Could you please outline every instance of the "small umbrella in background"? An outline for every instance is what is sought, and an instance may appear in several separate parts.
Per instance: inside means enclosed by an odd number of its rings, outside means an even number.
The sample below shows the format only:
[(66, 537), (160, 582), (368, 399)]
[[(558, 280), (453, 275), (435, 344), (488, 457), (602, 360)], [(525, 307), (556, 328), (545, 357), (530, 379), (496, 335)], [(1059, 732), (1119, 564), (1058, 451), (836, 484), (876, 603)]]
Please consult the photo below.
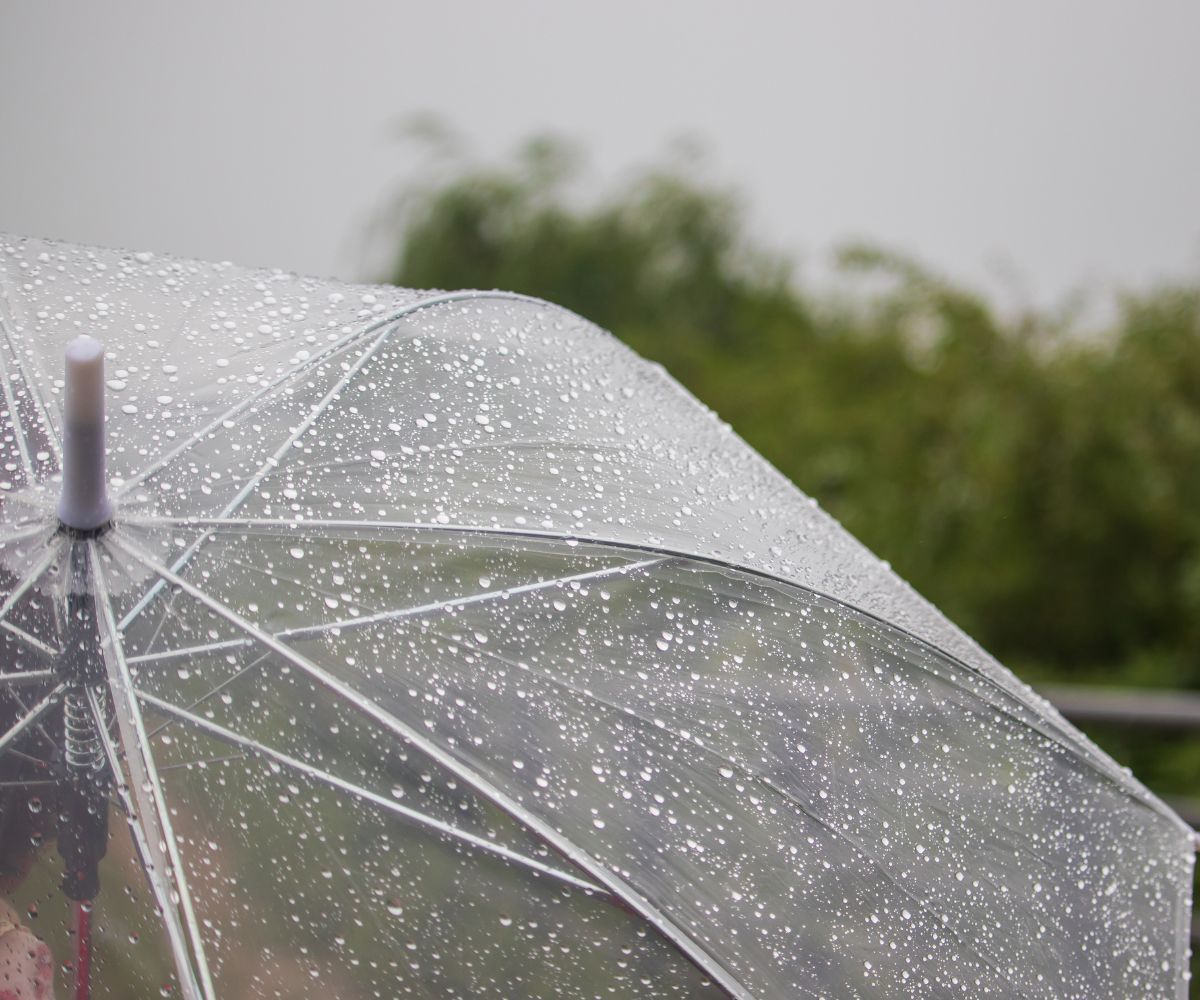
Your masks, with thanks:
[(1035, 997), (1184, 996), (1194, 836), (1179, 818), (932, 608), (663, 373), (584, 320), (543, 302), (492, 292), (441, 294), (334, 284), (272, 272), (13, 238), (0, 240), (0, 371), (4, 411), (0, 490), (2, 858), (8, 898), (52, 949), (79, 996), (283, 997)]

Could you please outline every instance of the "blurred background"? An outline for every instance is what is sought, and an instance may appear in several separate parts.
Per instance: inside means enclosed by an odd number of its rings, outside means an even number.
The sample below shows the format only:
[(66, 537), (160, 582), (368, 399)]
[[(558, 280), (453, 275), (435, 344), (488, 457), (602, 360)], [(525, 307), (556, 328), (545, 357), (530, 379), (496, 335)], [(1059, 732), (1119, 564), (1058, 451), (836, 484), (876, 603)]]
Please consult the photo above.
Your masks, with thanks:
[(8, 231), (423, 287), (498, 287), (540, 295), (578, 310), (665, 367), (1011, 669), (1043, 690), (1101, 744), (1200, 826), (1200, 189), (1200, 5), (1166, 0), (1137, 6), (1117, 0), (732, 5), (713, 3), (498, 4), (292, 3), (242, 5), (10, 3), (0, 10), (0, 228)]

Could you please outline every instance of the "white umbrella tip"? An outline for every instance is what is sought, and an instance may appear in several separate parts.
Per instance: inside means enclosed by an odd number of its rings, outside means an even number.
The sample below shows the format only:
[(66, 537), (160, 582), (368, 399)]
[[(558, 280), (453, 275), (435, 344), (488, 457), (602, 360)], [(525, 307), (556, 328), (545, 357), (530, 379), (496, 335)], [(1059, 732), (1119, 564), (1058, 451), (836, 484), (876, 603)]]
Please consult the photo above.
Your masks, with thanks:
[(103, 344), (96, 339), (86, 334), (82, 334), (69, 342), (66, 347), (65, 356), (68, 366), (72, 364), (95, 364), (103, 356), (104, 350)]

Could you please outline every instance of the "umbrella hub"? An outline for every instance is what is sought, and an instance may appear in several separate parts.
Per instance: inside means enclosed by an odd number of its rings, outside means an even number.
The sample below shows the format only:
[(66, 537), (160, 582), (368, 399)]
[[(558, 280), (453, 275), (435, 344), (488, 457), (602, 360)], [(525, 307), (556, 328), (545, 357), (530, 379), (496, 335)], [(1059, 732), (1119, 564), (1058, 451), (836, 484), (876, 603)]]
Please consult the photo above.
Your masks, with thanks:
[(104, 349), (102, 343), (84, 334), (67, 344), (65, 355), (65, 387), (62, 489), (58, 506), (58, 516), (64, 528), (80, 534), (93, 534), (104, 530), (111, 520), (112, 513), (107, 491), (104, 413)]

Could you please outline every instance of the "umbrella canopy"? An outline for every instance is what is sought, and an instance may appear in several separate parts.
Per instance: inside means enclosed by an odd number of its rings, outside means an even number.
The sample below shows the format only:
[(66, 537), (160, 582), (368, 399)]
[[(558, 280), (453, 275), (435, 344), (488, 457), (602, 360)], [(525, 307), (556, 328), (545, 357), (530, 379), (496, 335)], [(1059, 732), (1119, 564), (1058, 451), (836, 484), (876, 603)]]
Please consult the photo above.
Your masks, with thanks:
[[(1193, 831), (762, 460), (664, 373), (582, 319), (546, 303), (494, 292), (435, 293), (333, 284), (290, 274), (0, 237), (0, 636), (2, 892), (82, 988), (96, 996), (273, 997), (1092, 997), (1185, 995)], [(107, 397), (107, 471), (97, 457), (97, 408)]]

